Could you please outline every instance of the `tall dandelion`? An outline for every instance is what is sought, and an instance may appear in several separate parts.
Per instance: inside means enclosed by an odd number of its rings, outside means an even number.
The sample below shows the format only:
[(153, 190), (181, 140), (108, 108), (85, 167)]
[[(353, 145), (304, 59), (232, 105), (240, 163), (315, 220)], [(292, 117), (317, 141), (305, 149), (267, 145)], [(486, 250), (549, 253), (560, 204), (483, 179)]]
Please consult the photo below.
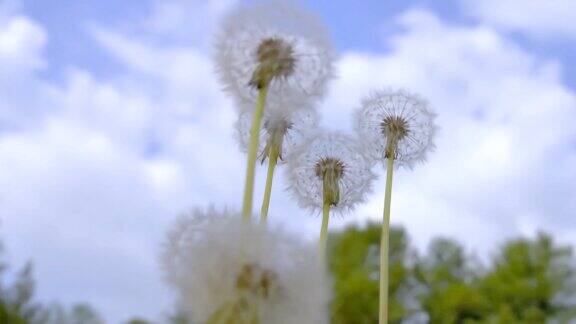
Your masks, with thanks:
[[(286, 109), (274, 109), (275, 104), (271, 103), (271, 109), (264, 114), (263, 121), (263, 127), (261, 128), (259, 141), (258, 158), (262, 163), (268, 162), (268, 169), (264, 194), (260, 215), (261, 222), (265, 223), (267, 220), (274, 174), (277, 164), (285, 162), (289, 157), (293, 151), (295, 146), (302, 142), (306, 133), (317, 126), (319, 117), (315, 109), (300, 109), (293, 112)], [(250, 123), (252, 119), (250, 112), (246, 111), (241, 113), (236, 123), (237, 137), (241, 147), (244, 151), (248, 151), (250, 132)]]
[(215, 60), (220, 77), (226, 91), (232, 95), (239, 102), (246, 101), (252, 103), (253, 111), (248, 152), (248, 158), (242, 214), (246, 218), (251, 217), (255, 168), (261, 122), (267, 100), (283, 104), (277, 106), (298, 107), (323, 97), (327, 82), (333, 75), (333, 55), (328, 37), (322, 26), (311, 16), (302, 10), (293, 7), (286, 1), (271, 1), (247, 7), (239, 7), (227, 16), (216, 39), (216, 51)]
[(362, 100), (362, 104), (356, 116), (356, 127), (358, 134), (364, 141), (367, 154), (376, 161), (380, 161), (385, 164), (387, 171), (380, 255), (380, 304), (379, 323), (383, 324), (388, 323), (388, 258), (391, 196), (394, 167), (406, 167), (411, 169), (416, 163), (425, 161), (426, 154), (434, 148), (433, 138), (437, 128), (434, 122), (435, 114), (431, 112), (426, 102), (417, 96), (403, 91), (390, 91), (384, 90), (374, 92)]
[(358, 204), (364, 201), (366, 194), (370, 191), (372, 182), (375, 176), (370, 169), (370, 162), (363, 153), (357, 141), (349, 136), (336, 132), (317, 132), (309, 135), (309, 139), (296, 149), (288, 163), (288, 173), (290, 184), (290, 189), (301, 207), (314, 211), (322, 210), (322, 224), (320, 233), (319, 248), (323, 256), (326, 248), (328, 224), (331, 211), (350, 211)]
[(193, 214), (181, 218), (174, 225), (164, 246), (161, 257), (165, 278), (170, 286), (176, 291), (179, 305), (193, 323), (222, 324), (315, 324), (328, 322), (328, 307), (330, 295), (330, 284), (324, 265), (318, 263), (315, 249), (289, 236), (284, 232), (255, 224), (250, 221), (242, 221), (237, 213), (197, 210)]

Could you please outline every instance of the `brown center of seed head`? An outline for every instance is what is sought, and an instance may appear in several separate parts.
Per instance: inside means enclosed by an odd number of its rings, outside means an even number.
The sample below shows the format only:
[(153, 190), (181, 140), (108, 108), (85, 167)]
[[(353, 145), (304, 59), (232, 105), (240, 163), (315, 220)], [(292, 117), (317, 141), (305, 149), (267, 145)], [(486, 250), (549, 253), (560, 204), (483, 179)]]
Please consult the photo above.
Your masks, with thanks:
[(239, 291), (246, 292), (258, 297), (267, 298), (278, 288), (277, 283), (277, 277), (274, 272), (264, 269), (257, 265), (253, 264), (247, 264), (242, 267), (236, 279), (236, 287)]
[(340, 186), (339, 182), (345, 171), (344, 163), (339, 159), (328, 157), (330, 158), (323, 158), (318, 161), (315, 166), (315, 174), (322, 180), (323, 188), (323, 205), (337, 206), (340, 201)]
[(273, 78), (288, 77), (294, 73), (296, 60), (294, 56), (294, 51), (292, 45), (285, 41), (279, 38), (267, 38), (262, 41), (259, 46), (256, 53), (256, 57), (258, 65), (251, 78), (250, 85), (260, 89), (267, 85)]
[(409, 132), (408, 122), (404, 118), (397, 116), (388, 116), (382, 120), (380, 125), (382, 134), (386, 136), (388, 141), (386, 152), (386, 158), (392, 156), (396, 159), (396, 151), (398, 142), (407, 136)]
[(344, 172), (344, 166), (343, 162), (338, 159), (329, 157), (327, 158), (322, 158), (316, 163), (315, 167), (315, 171), (316, 175), (322, 179), (323, 179), (329, 171), (339, 180), (342, 176)]
[(283, 118), (278, 120), (267, 120), (264, 124), (264, 129), (266, 130), (267, 136), (266, 145), (260, 157), (262, 164), (268, 158), (272, 157), (273, 150), (276, 150), (277, 157), (281, 160), (283, 160), (283, 144), (284, 138), (289, 129), (293, 127), (294, 124)]
[(381, 129), (383, 134), (388, 136), (388, 135), (396, 137), (399, 140), (403, 138), (407, 135), (409, 131), (407, 122), (404, 118), (396, 116), (388, 116), (382, 120), (381, 125), (380, 123)]

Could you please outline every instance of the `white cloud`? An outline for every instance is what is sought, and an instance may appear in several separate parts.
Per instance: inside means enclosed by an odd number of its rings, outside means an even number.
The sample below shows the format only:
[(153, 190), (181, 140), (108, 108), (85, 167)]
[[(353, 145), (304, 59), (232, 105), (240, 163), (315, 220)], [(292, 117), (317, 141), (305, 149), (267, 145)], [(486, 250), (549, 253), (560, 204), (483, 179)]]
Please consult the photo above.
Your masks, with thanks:
[(35, 70), (43, 66), (44, 62), (40, 52), (47, 40), (44, 31), (36, 24), (25, 17), (21, 16), (16, 16), (0, 23), (0, 59), (3, 63), (2, 73), (4, 74), (16, 70)]
[[(25, 16), (12, 16), (0, 34), (13, 44), (1, 54), (15, 61), (9, 80), (0, 69), (0, 209), (3, 235), (11, 252), (21, 258), (34, 258), (42, 298), (91, 302), (114, 323), (133, 315), (153, 317), (170, 304), (156, 267), (156, 253), (160, 239), (174, 215), (191, 206), (206, 206), (208, 202), (238, 207), (241, 197), (244, 159), (231, 136), (235, 110), (220, 89), (208, 54), (197, 46), (167, 46), (145, 37), (129, 37), (123, 32), (103, 27), (93, 27), (94, 40), (123, 68), (114, 76), (103, 80), (77, 68), (70, 68), (60, 85), (40, 78), (37, 73), (46, 63), (42, 54), (47, 38), (43, 29)], [(576, 191), (575, 116), (576, 96), (559, 81), (561, 68), (557, 62), (540, 60), (491, 28), (447, 25), (426, 11), (409, 11), (398, 20), (406, 31), (390, 39), (390, 52), (383, 54), (345, 52), (338, 64), (340, 79), (333, 84), (331, 94), (321, 108), (325, 126), (350, 129), (350, 114), (362, 95), (375, 86), (403, 86), (425, 94), (439, 114), (441, 129), (436, 150), (428, 163), (412, 172), (398, 171), (394, 188), (393, 223), (405, 225), (419, 247), (423, 247), (431, 237), (440, 234), (456, 237), (484, 255), (497, 241), (514, 234), (531, 233), (541, 227), (568, 241), (575, 229), (568, 226), (576, 203), (570, 195)], [(311, 239), (316, 238), (320, 220), (300, 211), (283, 190), (286, 184), (280, 177), (275, 183), (270, 217)], [(380, 220), (383, 182), (379, 181), (371, 200), (354, 215), (332, 220), (333, 228), (368, 218)], [(158, 33), (172, 33), (170, 26), (158, 29)], [(263, 183), (264, 171), (260, 169), (258, 183)], [(259, 186), (255, 197), (262, 196)]]
[(537, 37), (562, 38), (560, 37), (576, 38), (576, 25), (574, 22), (574, 14), (576, 11), (576, 2), (569, 0), (485, 0), (481, 1), (469, 0), (462, 0), (464, 9), (471, 15), (505, 30), (518, 31)]
[[(39, 118), (48, 107), (42, 107), (42, 102), (35, 97), (28, 94), (42, 92), (48, 100), (50, 96), (49, 91), (44, 84), (30, 84), (34, 73), (42, 70), (46, 64), (42, 53), (47, 40), (47, 36), (43, 29), (34, 22), (23, 15), (12, 15), (1, 18), (8, 13), (0, 8), (0, 60), (1, 64), (0, 73), (0, 110), (0, 132), (5, 128), (18, 128), (32, 123)], [(50, 104), (49, 100), (43, 104)]]
[[(210, 70), (208, 57), (191, 48), (164, 51), (108, 33), (108, 37), (126, 45), (118, 48), (102, 42), (129, 70), (109, 80), (97, 80), (87, 71), (70, 68), (60, 85), (43, 79), (37, 73), (45, 64), (42, 53), (46, 42), (46, 35), (42, 28), (25, 16), (12, 16), (0, 34), (0, 39), (5, 40), (0, 57), (11, 64), (11, 70), (2, 69), (0, 116), (0, 215), (2, 219), (2, 233), (15, 264), (30, 258), (35, 262), (41, 299), (68, 302), (86, 301), (92, 303), (113, 323), (134, 315), (154, 318), (171, 307), (157, 270), (156, 255), (166, 227), (176, 215), (209, 200), (216, 204), (229, 202), (233, 206), (241, 188), (241, 177), (237, 171), (241, 167), (240, 156), (231, 137), (233, 110), (220, 93)], [(140, 64), (134, 58), (146, 57), (147, 52), (153, 59)], [(119, 55), (136, 51), (136, 56)]]
[(0, 191), (3, 232), (11, 254), (18, 256), (16, 263), (31, 257), (35, 264), (40, 296), (44, 299), (55, 299), (70, 303), (84, 300), (95, 303), (105, 313), (118, 319), (133, 315), (136, 308), (146, 316), (155, 315), (157, 310), (145, 311), (151, 303), (167, 306), (165, 299), (152, 300), (161, 290), (155, 269), (154, 251), (163, 233), (161, 229), (173, 215), (185, 207), (183, 194), (190, 189), (180, 180), (183, 176), (169, 178), (170, 186), (157, 183), (154, 169), (162, 165), (162, 161), (145, 161), (124, 151), (102, 133), (85, 128), (71, 120), (49, 119), (41, 128), (31, 132), (6, 135), (0, 138), (0, 159), (3, 165), (0, 176), (4, 188)]
[(218, 21), (227, 10), (238, 2), (237, 0), (153, 0), (152, 3), (149, 17), (142, 22), (142, 28), (148, 35), (158, 39), (182, 42), (188, 44), (192, 43), (199, 47), (206, 48), (210, 43), (216, 22)]
[[(538, 59), (495, 31), (485, 27), (458, 27), (445, 24), (426, 11), (409, 11), (398, 20), (406, 32), (391, 39), (391, 52), (386, 55), (370, 55), (362, 53), (346, 53), (340, 63), (340, 78), (333, 87), (332, 95), (324, 106), (323, 115), (328, 126), (349, 124), (350, 113), (367, 89), (389, 85), (407, 87), (425, 95), (439, 115), (438, 121), (441, 127), (437, 142), (438, 148), (427, 164), (410, 173), (401, 171), (396, 178), (392, 220), (406, 225), (421, 248), (435, 234), (454, 236), (482, 254), (493, 247), (494, 240), (521, 233), (518, 229), (529, 217), (539, 226), (562, 234), (570, 222), (570, 210), (576, 207), (576, 203), (568, 198), (569, 193), (575, 191), (574, 141), (576, 130), (572, 126), (576, 121), (576, 97), (560, 80), (558, 63)], [(361, 211), (375, 219), (381, 218), (382, 190), (377, 190), (372, 202)], [(384, 189), (381, 181), (376, 188)]]

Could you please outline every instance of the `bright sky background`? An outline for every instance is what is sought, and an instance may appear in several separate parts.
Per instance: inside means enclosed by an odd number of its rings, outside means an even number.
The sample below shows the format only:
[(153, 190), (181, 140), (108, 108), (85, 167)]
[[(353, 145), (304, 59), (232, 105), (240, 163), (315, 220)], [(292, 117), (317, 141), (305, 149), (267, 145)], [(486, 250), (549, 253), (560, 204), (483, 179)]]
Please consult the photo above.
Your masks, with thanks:
[[(210, 39), (220, 16), (235, 0), (172, 0), (76, 1), (0, 0), (0, 236), (5, 242), (11, 264), (34, 261), (40, 299), (91, 303), (113, 324), (137, 315), (157, 320), (172, 307), (171, 296), (162, 283), (157, 260), (161, 240), (175, 216), (191, 208), (210, 205), (240, 207), (245, 163), (233, 137), (234, 109), (217, 82), (210, 56)], [(427, 164), (412, 172), (400, 171), (396, 177), (391, 222), (406, 227), (415, 245), (422, 250), (433, 236), (442, 235), (457, 239), (478, 256), (488, 257), (495, 246), (513, 235), (532, 235), (538, 228), (552, 233), (560, 242), (576, 244), (576, 0), (522, 0), (348, 1), (320, 0), (307, 5), (327, 23), (339, 52), (338, 79), (331, 83), (329, 95), (320, 108), (325, 128), (351, 130), (350, 116), (363, 94), (380, 86), (405, 87), (426, 96), (439, 116), (440, 131), (436, 150)], [(284, 191), (285, 181), (275, 182), (270, 218), (309, 239), (314, 239), (321, 220), (300, 210)], [(355, 213), (333, 221), (333, 228), (380, 219), (384, 182), (379, 180), (368, 203)]]

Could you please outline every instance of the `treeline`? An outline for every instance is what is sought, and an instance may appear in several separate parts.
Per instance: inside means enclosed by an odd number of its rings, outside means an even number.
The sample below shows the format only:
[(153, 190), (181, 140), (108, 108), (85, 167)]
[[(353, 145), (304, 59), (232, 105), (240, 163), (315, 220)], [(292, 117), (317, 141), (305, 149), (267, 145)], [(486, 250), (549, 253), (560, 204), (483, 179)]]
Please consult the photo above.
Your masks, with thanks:
[[(433, 240), (424, 254), (417, 253), (403, 230), (396, 228), (391, 232), (390, 273), (390, 323), (436, 323), (440, 324), (465, 323), (531, 324), (544, 323), (576, 323), (576, 294), (575, 261), (570, 247), (557, 246), (549, 235), (541, 234), (532, 239), (523, 238), (508, 241), (499, 248), (488, 263), (484, 264), (466, 252), (458, 242), (443, 238)], [(330, 264), (335, 285), (332, 307), (332, 324), (350, 323), (361, 324), (378, 322), (378, 290), (380, 226), (373, 224), (361, 229), (352, 227), (331, 237)]]
[(35, 282), (33, 278), (33, 268), (31, 263), (26, 264), (19, 269), (14, 269), (15, 275), (13, 279), (9, 281), (7, 279), (7, 271), (12, 270), (4, 260), (3, 248), (0, 243), (0, 324), (26, 324), (30, 323), (37, 324), (99, 324), (103, 323), (102, 319), (94, 309), (86, 304), (79, 304), (69, 307), (65, 307), (57, 303), (52, 303), (45, 305), (36, 302), (34, 296)]
[[(522, 238), (509, 241), (500, 246), (486, 265), (466, 252), (458, 242), (443, 238), (434, 239), (425, 253), (418, 253), (411, 245), (408, 237), (404, 230), (396, 228), (391, 231), (390, 254), (390, 323), (419, 323), (458, 324), (462, 323), (503, 324), (576, 323), (576, 263), (570, 247), (557, 245), (549, 235), (541, 234), (532, 239)], [(329, 250), (330, 266), (334, 283), (334, 296), (332, 304), (332, 324), (370, 324), (378, 322), (378, 291), (380, 226), (373, 224), (362, 228), (352, 227), (340, 232), (331, 234)], [(96, 310), (85, 303), (66, 307), (54, 302), (46, 305), (35, 302), (31, 264), (22, 266), (12, 280), (7, 280), (6, 271), (8, 266), (0, 254), (0, 324), (100, 324), (105, 323)], [(183, 317), (173, 316), (164, 322), (183, 324), (188, 323)], [(135, 318), (124, 323), (132, 324), (148, 324), (153, 322)]]

